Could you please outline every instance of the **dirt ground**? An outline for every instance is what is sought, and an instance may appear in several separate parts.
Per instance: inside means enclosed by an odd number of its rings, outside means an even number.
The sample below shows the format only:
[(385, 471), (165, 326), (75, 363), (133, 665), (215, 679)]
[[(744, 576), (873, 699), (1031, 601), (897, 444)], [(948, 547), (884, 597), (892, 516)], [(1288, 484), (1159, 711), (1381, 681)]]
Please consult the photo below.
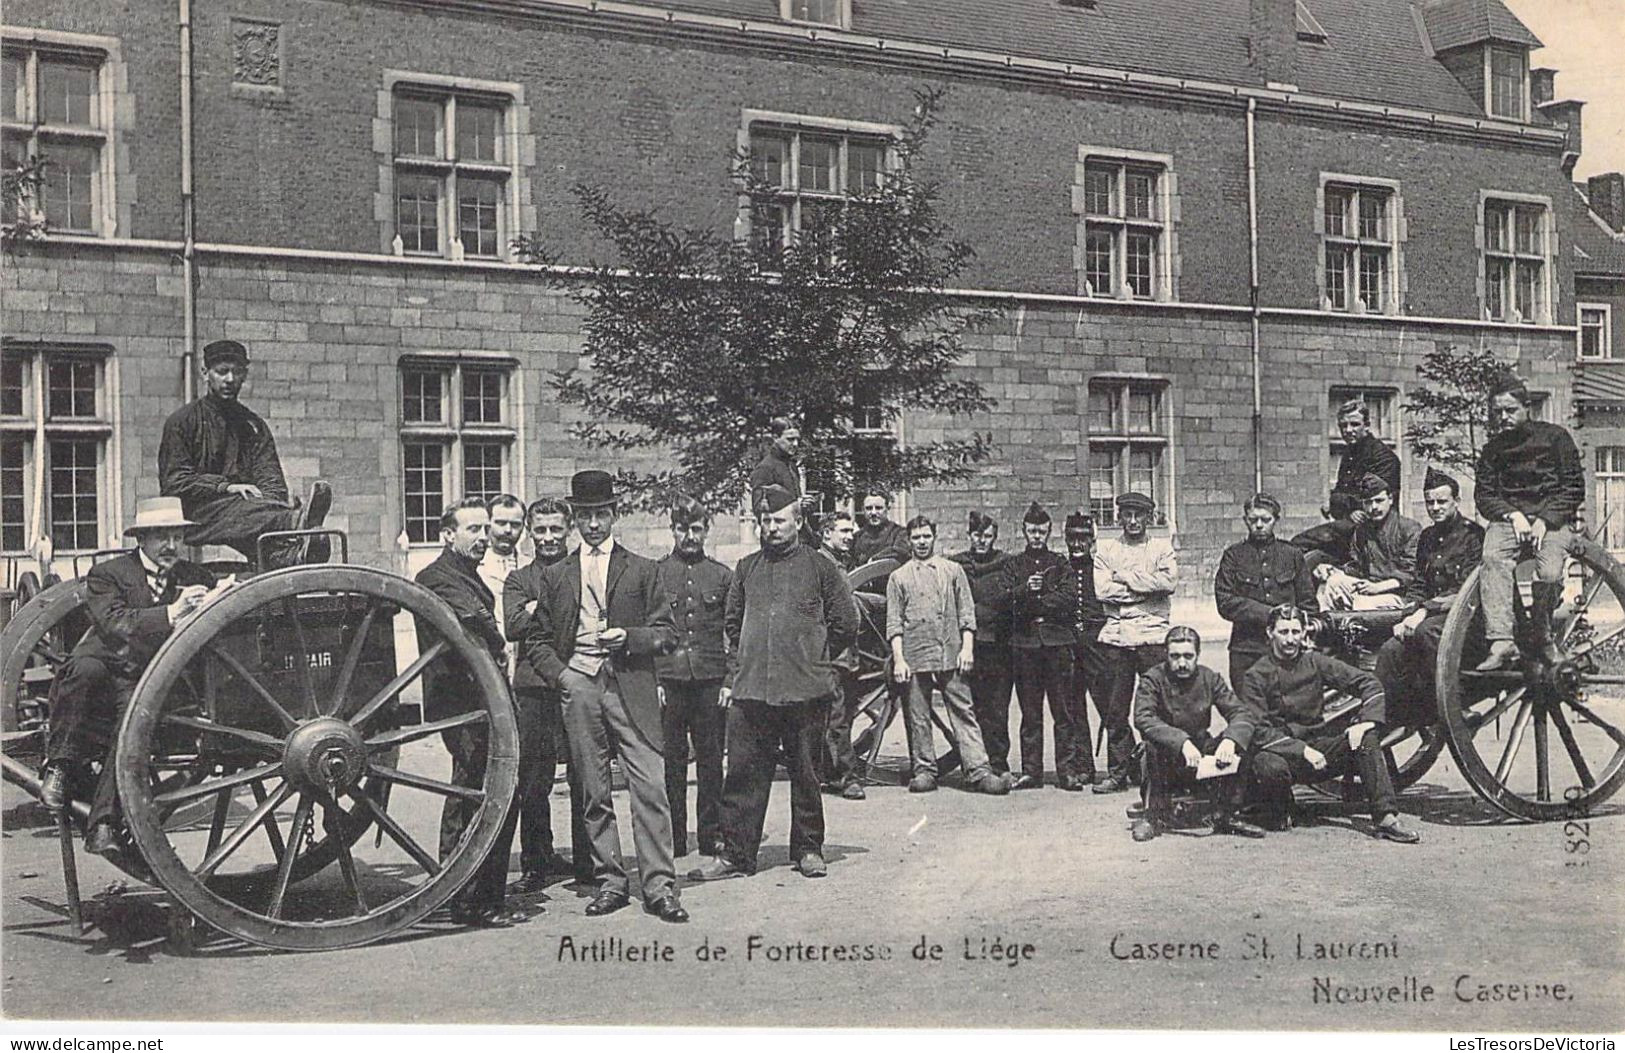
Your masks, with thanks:
[[(775, 786), (758, 876), (683, 890), (693, 923), (672, 927), (632, 909), (598, 920), (583, 915), (588, 889), (554, 884), (531, 922), (508, 930), (456, 930), (437, 920), (370, 947), (304, 957), (213, 938), (187, 957), (167, 945), (163, 895), (133, 884), (122, 896), (104, 890), (123, 877), (98, 858), (81, 855), (81, 879), (100, 925), (77, 941), (68, 932), (55, 838), (42, 809), (6, 785), (0, 863), (4, 1015), (12, 1018), (550, 1024), (1055, 1027), (1599, 1032), (1625, 1027), (1625, 903), (1620, 883), (1625, 827), (1618, 808), (1581, 828), (1504, 822), (1470, 794), (1447, 754), (1403, 803), (1424, 842), (1406, 847), (1373, 840), (1364, 821), (1329, 801), (1316, 806), (1321, 822), (1258, 842), (1191, 832), (1134, 844), (1123, 813), (1130, 797), (1044, 790), (992, 799), (947, 786), (930, 796), (877, 786), (863, 803), (827, 797), (829, 878), (809, 882), (787, 865), (788, 785)], [(300, 889), (304, 895), (337, 895), (332, 871)], [(621, 829), (631, 849), (623, 799)]]

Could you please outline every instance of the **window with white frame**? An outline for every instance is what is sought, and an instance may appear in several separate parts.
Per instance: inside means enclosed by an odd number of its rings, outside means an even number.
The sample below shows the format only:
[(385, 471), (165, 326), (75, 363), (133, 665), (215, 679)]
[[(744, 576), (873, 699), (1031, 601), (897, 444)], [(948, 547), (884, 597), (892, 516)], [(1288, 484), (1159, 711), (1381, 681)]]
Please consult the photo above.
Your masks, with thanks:
[(1323, 260), (1320, 286), (1322, 309), (1360, 313), (1398, 313), (1399, 299), (1399, 202), (1395, 186), (1328, 179), (1322, 186), (1321, 232)]
[(1089, 296), (1128, 299), (1169, 300), (1173, 298), (1172, 177), (1169, 158), (1159, 156), (1105, 154), (1082, 147), (1073, 194), (1074, 211), (1079, 215), (1078, 248), (1081, 293)]
[(510, 463), (517, 433), (515, 403), (512, 395), (513, 363), (507, 359), (441, 359), (427, 357), (404, 360), (400, 367), (401, 395), (400, 435), (402, 450), (402, 483), (404, 528), (410, 543), (430, 543), (438, 540), (441, 514), (451, 504), (464, 497), (488, 497), (509, 491)]
[(42, 179), (34, 204), (40, 215), (48, 230), (65, 233), (110, 234), (112, 153), (109, 147), (110, 115), (103, 99), (105, 52), (42, 43), (8, 43), (0, 52), (0, 155), (6, 168), (23, 167), (31, 158), (43, 161)]
[(1596, 505), (1604, 536), (1598, 539), (1611, 551), (1625, 550), (1625, 446), (1602, 446), (1594, 450), (1594, 477)]
[(1349, 400), (1359, 400), (1366, 408), (1370, 433), (1398, 453), (1400, 442), (1400, 415), (1398, 409), (1398, 393), (1394, 389), (1350, 386), (1335, 386), (1329, 389), (1328, 400), (1329, 439), (1331, 458), (1331, 478), (1336, 478), (1346, 446), (1337, 427), (1338, 408)]
[(1482, 252), (1483, 308), (1485, 317), (1491, 320), (1549, 324), (1552, 312), (1550, 207), (1542, 200), (1504, 198), (1486, 195), (1482, 207)]
[(751, 171), (758, 181), (775, 192), (771, 204), (757, 206), (750, 218), (750, 235), (775, 248), (782, 248), (799, 238), (820, 237), (836, 223), (851, 200), (879, 189), (892, 160), (890, 131), (875, 125), (844, 125), (832, 122), (798, 126), (774, 120), (754, 120), (747, 122)]
[(511, 98), (504, 95), (403, 83), (394, 86), (391, 109), (394, 189), (393, 214), (400, 251), (406, 254), (438, 255), (505, 258), (512, 238), (514, 163), (510, 122)]
[(1157, 380), (1098, 378), (1088, 382), (1089, 503), (1097, 523), (1116, 523), (1116, 497), (1133, 490), (1147, 495), (1157, 504), (1153, 525), (1167, 525), (1168, 475), (1171, 466), (1166, 409), (1167, 382)]
[(851, 0), (780, 0), (780, 13), (783, 20), (845, 29), (851, 26)]
[(1616, 357), (1612, 342), (1611, 304), (1582, 303), (1577, 305), (1578, 324), (1578, 352), (1580, 360), (1610, 360)]
[(30, 552), (41, 537), (48, 537), (57, 552), (91, 551), (102, 547), (108, 511), (106, 448), (112, 431), (105, 385), (106, 355), (95, 349), (19, 349), (7, 346), (0, 361), (0, 548), (9, 553)]
[(1486, 85), (1488, 94), (1487, 109), (1491, 116), (1518, 121), (1528, 121), (1527, 105), (1528, 57), (1526, 51), (1520, 48), (1492, 48), (1487, 49), (1488, 75)]

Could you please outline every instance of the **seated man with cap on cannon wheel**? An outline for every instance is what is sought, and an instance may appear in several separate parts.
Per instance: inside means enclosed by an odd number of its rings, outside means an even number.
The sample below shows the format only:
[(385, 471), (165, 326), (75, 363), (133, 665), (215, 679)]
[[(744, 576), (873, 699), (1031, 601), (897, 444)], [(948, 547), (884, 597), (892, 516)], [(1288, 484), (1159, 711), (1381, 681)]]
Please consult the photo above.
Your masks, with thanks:
[(1361, 485), (1364, 518), (1355, 528), (1349, 544), (1349, 561), (1341, 568), (1317, 552), (1305, 558), (1314, 580), (1319, 584), (1318, 597), (1322, 610), (1368, 610), (1397, 609), (1405, 606), (1404, 593), (1414, 581), (1417, 545), (1422, 530), (1421, 525), (1396, 511), (1393, 483), (1374, 473), (1366, 476)]
[[(217, 340), (204, 347), (202, 373), (207, 390), (202, 396), (172, 413), (165, 422), (158, 455), (161, 493), (179, 498), (187, 515), (196, 523), (185, 539), (192, 545), (222, 544), (240, 551), (251, 563), (255, 561), (258, 538), (267, 532), (317, 528), (322, 524), (333, 499), (329, 484), (317, 480), (302, 508), (297, 498), (291, 501), (273, 437), (264, 420), (241, 404), (238, 397), (250, 371), (245, 345), (233, 340)], [(331, 549), (329, 539), (319, 536), (308, 540), (284, 539), (268, 549), (265, 570), (306, 561), (325, 562)]]
[(1324, 559), (1339, 564), (1348, 562), (1354, 530), (1368, 517), (1364, 507), (1364, 484), (1368, 475), (1375, 475), (1387, 483), (1391, 495), (1401, 493), (1401, 465), (1398, 455), (1370, 430), (1369, 408), (1362, 398), (1351, 398), (1340, 404), (1337, 411), (1337, 427), (1345, 446), (1327, 506), (1322, 511), (1328, 520), (1292, 538), (1291, 543), (1308, 555), (1319, 551)]
[(105, 855), (123, 851), (116, 828), (116, 785), (109, 753), (134, 687), (162, 642), (203, 604), (216, 580), (206, 569), (179, 558), (185, 530), (195, 525), (184, 517), (179, 499), (162, 496), (138, 502), (136, 519), (124, 532), (136, 540), (136, 548), (92, 567), (82, 582), (91, 628), (75, 647), (53, 684), (50, 705), (50, 732), (39, 800), (55, 812), (66, 806), (71, 785), (91, 761), (105, 761), (94, 794), (85, 838), (87, 850)]

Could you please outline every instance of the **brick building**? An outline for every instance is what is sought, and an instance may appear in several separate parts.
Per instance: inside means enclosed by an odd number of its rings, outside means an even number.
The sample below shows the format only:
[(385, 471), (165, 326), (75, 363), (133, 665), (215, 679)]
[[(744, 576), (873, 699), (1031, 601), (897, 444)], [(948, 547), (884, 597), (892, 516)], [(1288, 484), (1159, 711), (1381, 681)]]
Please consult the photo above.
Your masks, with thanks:
[[(512, 237), (534, 232), (574, 263), (602, 253), (567, 192), (575, 182), (605, 185), (682, 223), (747, 233), (730, 167), (740, 149), (785, 186), (779, 222), (789, 234), (885, 170), (889, 136), (925, 84), (948, 85), (946, 110), (924, 158), (954, 232), (979, 250), (965, 299), (1002, 305), (1003, 322), (973, 339), (965, 365), (1000, 403), (985, 419), (950, 421), (904, 410), (896, 442), (971, 426), (995, 435), (997, 456), (969, 485), (907, 494), (907, 504), (957, 525), (968, 507), (992, 508), (1009, 529), (1030, 498), (1109, 513), (1114, 493), (1151, 490), (1180, 544), (1188, 593), (1204, 592), (1256, 474), (1287, 503), (1289, 530), (1315, 522), (1339, 454), (1330, 407), (1353, 394), (1367, 399), (1383, 437), (1399, 445), (1401, 405), (1420, 355), (1442, 341), (1491, 347), (1548, 394), (1545, 416), (1568, 418), (1576, 332), (1572, 168), (1579, 142), (1579, 103), (1552, 102), (1550, 71), (1529, 71), (1534, 37), (1496, 0), (791, 0), (241, 0), (109, 5), (87, 0), (11, 0), (5, 10), (5, 155), (41, 154), (54, 161), (39, 204), (52, 232), (4, 261), (1, 540), (8, 556), (50, 536), (58, 553), (114, 544), (137, 499), (156, 493), (155, 457), (161, 419), (189, 395), (190, 356), (211, 338), (243, 339), (257, 362), (246, 400), (273, 424), (292, 484), (331, 478), (355, 559), (398, 566), (432, 544), (439, 502), (465, 490), (562, 491), (571, 472), (604, 460), (572, 443), (546, 380), (577, 359), (579, 308), (512, 257)], [(660, 551), (659, 524), (644, 522), (631, 536)]]
[(1578, 336), (1578, 359), (1573, 387), (1579, 440), (1593, 470), (1594, 513), (1609, 549), (1625, 555), (1625, 174), (1611, 173), (1590, 178), (1585, 184), (1576, 186), (1573, 252)]

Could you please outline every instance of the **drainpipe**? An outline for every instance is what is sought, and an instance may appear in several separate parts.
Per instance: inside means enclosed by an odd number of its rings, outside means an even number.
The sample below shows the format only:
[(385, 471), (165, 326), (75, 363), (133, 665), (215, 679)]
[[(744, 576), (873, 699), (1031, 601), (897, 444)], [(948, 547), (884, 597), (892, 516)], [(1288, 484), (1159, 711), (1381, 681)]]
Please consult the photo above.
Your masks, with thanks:
[(1259, 238), (1256, 149), (1256, 100), (1249, 98), (1247, 105), (1246, 128), (1250, 258), (1250, 269), (1252, 420), (1254, 463), (1254, 492), (1263, 490), (1263, 422), (1262, 418), (1260, 326), (1261, 315), (1260, 298)]
[(189, 402), (195, 397), (196, 357), (196, 262), (195, 203), (193, 183), (193, 50), (190, 0), (179, 0), (181, 197), (183, 216), (183, 343), (182, 356), (184, 401)]

